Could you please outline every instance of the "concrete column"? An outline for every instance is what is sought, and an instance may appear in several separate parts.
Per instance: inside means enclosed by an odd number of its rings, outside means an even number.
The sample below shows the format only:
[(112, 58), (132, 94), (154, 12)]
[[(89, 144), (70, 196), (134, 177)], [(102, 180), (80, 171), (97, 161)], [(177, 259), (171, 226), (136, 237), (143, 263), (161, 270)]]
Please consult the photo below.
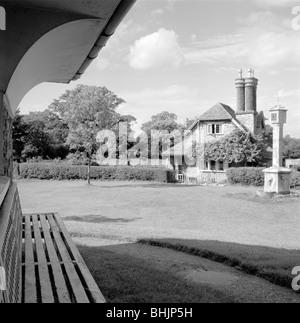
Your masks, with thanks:
[(235, 80), (235, 84), (237, 89), (237, 104), (236, 102), (237, 108), (237, 112), (245, 112), (245, 80), (244, 78), (240, 78)]
[(3, 145), (4, 141), (3, 132), (3, 111), (4, 107), (3, 104), (3, 94), (4, 93), (0, 92), (0, 176), (4, 176), (4, 158)]
[(274, 125), (273, 126), (273, 134), (274, 132), (273, 139), (273, 167), (279, 167), (277, 168), (283, 167), (283, 138), (283, 124), (276, 124)]

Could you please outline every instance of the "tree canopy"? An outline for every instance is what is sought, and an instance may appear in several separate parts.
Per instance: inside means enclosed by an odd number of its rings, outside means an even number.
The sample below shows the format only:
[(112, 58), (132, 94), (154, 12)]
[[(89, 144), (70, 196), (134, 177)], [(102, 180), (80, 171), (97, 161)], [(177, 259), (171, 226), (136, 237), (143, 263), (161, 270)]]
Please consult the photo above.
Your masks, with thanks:
[(21, 115), (18, 109), (13, 121), (13, 135), (14, 155), (14, 159), (19, 161), (40, 157), (44, 159), (51, 158), (49, 159), (58, 158), (65, 158), (68, 152), (68, 149), (65, 144), (65, 141), (68, 134), (68, 128), (62, 121), (57, 114), (53, 113), (48, 109), (42, 112), (32, 112), (27, 115)]
[(253, 136), (250, 132), (246, 133), (240, 130), (237, 130), (219, 140), (211, 143), (206, 144), (205, 149), (205, 156), (206, 160), (222, 161), (226, 161), (232, 163), (244, 165), (248, 163), (257, 164), (262, 164), (264, 161), (264, 154), (266, 150), (267, 146), (264, 141), (263, 136)]
[[(136, 119), (131, 116), (123, 116), (117, 112), (117, 107), (126, 102), (105, 87), (79, 85), (74, 90), (69, 90), (51, 104), (50, 110), (58, 114), (68, 126), (69, 131), (67, 139), (67, 143), (76, 158), (86, 158), (90, 172), (90, 166), (92, 161), (96, 159), (96, 153), (102, 144), (97, 141), (97, 135), (102, 130), (112, 130), (117, 132), (119, 123), (122, 121), (130, 123)], [(90, 178), (87, 180), (90, 182)]]
[(292, 136), (286, 135), (283, 141), (284, 145), (283, 155), (287, 158), (293, 158), (297, 159), (300, 158), (300, 139), (294, 138), (290, 137)]

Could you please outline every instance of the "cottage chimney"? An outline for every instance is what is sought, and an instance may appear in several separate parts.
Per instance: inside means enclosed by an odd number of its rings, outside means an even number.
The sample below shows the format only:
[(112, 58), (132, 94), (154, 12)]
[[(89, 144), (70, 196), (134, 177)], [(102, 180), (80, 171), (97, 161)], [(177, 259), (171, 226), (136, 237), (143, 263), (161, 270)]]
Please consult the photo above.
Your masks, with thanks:
[(237, 79), (236, 78), (235, 83), (237, 90), (237, 112), (245, 112), (245, 78), (243, 78), (243, 71), (241, 70), (239, 70), (239, 75)]
[(258, 81), (259, 80), (254, 77), (254, 71), (253, 69), (249, 69), (248, 74), (248, 78), (245, 79), (245, 106), (246, 112), (257, 112), (257, 91)]

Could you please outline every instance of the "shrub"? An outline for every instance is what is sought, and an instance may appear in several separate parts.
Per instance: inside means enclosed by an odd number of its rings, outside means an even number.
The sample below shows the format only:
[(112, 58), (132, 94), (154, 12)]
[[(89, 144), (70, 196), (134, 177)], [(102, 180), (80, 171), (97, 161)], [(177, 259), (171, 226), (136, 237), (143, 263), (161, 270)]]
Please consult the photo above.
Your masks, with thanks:
[[(129, 181), (133, 180), (144, 181), (152, 181), (165, 183), (173, 181), (175, 176), (174, 171), (168, 169), (160, 168), (143, 167), (141, 168), (137, 167), (123, 166), (114, 167), (104, 166), (91, 166), (91, 179), (96, 180), (110, 180)], [(63, 180), (87, 180), (87, 166), (75, 166), (68, 164), (35, 163), (24, 163), (19, 165), (20, 179)]]
[(264, 176), (263, 169), (265, 168), (231, 168), (227, 170), (227, 174), (228, 180), (230, 184), (239, 184), (246, 185), (263, 186), (264, 184)]
[(291, 186), (292, 188), (296, 188), (296, 187), (300, 186), (300, 172), (296, 171), (294, 171), (292, 172), (291, 181)]

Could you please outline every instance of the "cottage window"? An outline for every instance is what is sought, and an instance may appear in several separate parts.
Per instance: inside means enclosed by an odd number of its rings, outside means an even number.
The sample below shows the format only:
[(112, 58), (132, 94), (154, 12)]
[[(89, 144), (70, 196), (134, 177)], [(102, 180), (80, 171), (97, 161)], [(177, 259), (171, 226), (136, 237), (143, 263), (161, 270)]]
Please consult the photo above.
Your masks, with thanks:
[(223, 134), (223, 125), (221, 124), (209, 124), (207, 129), (207, 133), (210, 134)]
[(220, 171), (224, 171), (224, 162), (223, 161), (219, 161), (219, 169)]

